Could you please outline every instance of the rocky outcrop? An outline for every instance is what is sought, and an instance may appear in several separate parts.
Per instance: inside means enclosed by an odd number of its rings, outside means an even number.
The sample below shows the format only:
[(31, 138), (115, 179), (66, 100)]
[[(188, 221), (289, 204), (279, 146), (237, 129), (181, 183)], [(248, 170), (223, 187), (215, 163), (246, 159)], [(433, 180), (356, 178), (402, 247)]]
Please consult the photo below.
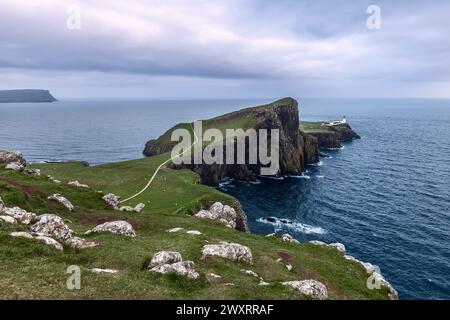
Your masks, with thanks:
[(121, 206), (119, 209), (119, 211), (129, 212), (133, 212), (140, 213), (145, 208), (145, 204), (141, 203), (134, 207), (128, 206)]
[(74, 181), (70, 181), (66, 184), (73, 186), (81, 188), (85, 188), (86, 189), (91, 188), (88, 185), (80, 183), (80, 182), (76, 180)]
[(335, 249), (344, 255), (346, 255), (346, 249), (344, 244), (340, 243), (335, 243), (327, 244), (321, 241), (313, 240), (314, 241), (309, 241), (310, 244), (321, 246), (325, 246), (330, 247)]
[(47, 199), (56, 201), (60, 203), (66, 207), (69, 211), (73, 211), (74, 207), (70, 201), (66, 198), (63, 196), (59, 194), (54, 194), (50, 196)]
[(211, 206), (209, 210), (201, 210), (193, 216), (200, 218), (205, 218), (218, 221), (224, 224), (230, 228), (236, 228), (236, 223), (237, 215), (234, 209), (228, 205), (224, 205), (220, 202), (216, 202)]
[(36, 223), (32, 225), (31, 230), (32, 231), (38, 234), (44, 235), (50, 237), (63, 241), (67, 240), (72, 237), (74, 232), (66, 225), (63, 219), (56, 215), (52, 214), (45, 214), (37, 217), (36, 219)]
[(16, 219), (10, 216), (1, 216), (0, 214), (0, 222), (2, 221), (6, 223), (13, 224), (17, 224), (17, 223)]
[(222, 242), (216, 245), (207, 245), (203, 246), (202, 251), (202, 259), (209, 257), (219, 257), (235, 261), (244, 262), (250, 264), (253, 262), (253, 258), (251, 250), (247, 247), (239, 244), (233, 243)]
[(8, 163), (5, 167), (5, 169), (15, 171), (20, 172), (24, 171), (25, 167), (21, 163), (17, 162), (10, 162), (12, 163)]
[[(209, 120), (204, 121), (208, 127), (214, 128), (224, 123), (230, 123), (230, 129), (233, 123), (242, 119), (249, 119), (250, 125), (242, 130), (254, 129), (258, 132), (262, 129), (272, 130), (270, 129), (279, 129), (279, 168), (278, 175), (300, 175), (306, 164), (318, 161), (318, 148), (314, 138), (299, 131), (299, 113), (297, 101), (291, 98), (286, 98), (264, 106), (244, 109)], [(172, 167), (177, 168), (188, 168), (199, 174), (201, 183), (217, 187), (219, 181), (227, 177), (242, 180), (255, 180), (264, 166), (260, 163), (250, 164), (248, 160), (249, 148), (249, 143), (246, 143), (246, 164), (185, 164)], [(159, 139), (149, 141), (144, 150), (144, 155), (151, 156), (171, 151), (176, 142), (169, 142), (170, 133), (182, 125), (178, 125), (165, 133)], [(236, 140), (228, 139), (224, 145), (224, 155), (229, 148), (234, 148), (236, 157), (237, 145)], [(251, 150), (257, 153), (259, 150)]]
[(199, 277), (199, 274), (195, 270), (195, 266), (194, 262), (190, 261), (183, 261), (180, 252), (164, 251), (159, 252), (155, 253), (148, 267), (150, 271), (164, 274), (169, 273), (174, 273), (186, 276), (195, 279)]
[(283, 282), (284, 285), (290, 286), (297, 290), (304, 295), (308, 296), (314, 299), (321, 300), (326, 300), (328, 297), (327, 289), (325, 285), (318, 281), (314, 280), (304, 280), (300, 281), (295, 281)]
[(10, 208), (5, 206), (0, 211), (0, 213), (7, 215), (12, 217), (18, 221), (23, 224), (28, 225), (34, 222), (36, 218), (36, 216), (34, 213), (28, 212), (25, 210), (18, 207), (14, 207)]
[(132, 226), (132, 225), (125, 221), (115, 221), (113, 222), (107, 222), (97, 226), (91, 230), (87, 231), (86, 234), (97, 233), (110, 233), (127, 236), (130, 237), (136, 237), (136, 234)]
[(307, 132), (311, 135), (317, 138), (318, 144), (320, 148), (333, 149), (342, 148), (341, 142), (347, 142), (351, 141), (355, 139), (360, 139), (360, 136), (354, 131), (352, 129), (349, 124), (341, 124), (336, 126), (326, 127), (326, 130), (323, 130), (315, 132)]
[(115, 195), (111, 193), (102, 197), (103, 200), (112, 208), (116, 210), (119, 210), (120, 201), (120, 197)]
[(3, 166), (13, 162), (18, 163), (19, 163), (23, 166), (26, 166), (26, 161), (22, 154), (20, 152), (16, 152), (6, 151), (0, 150), (0, 166)]

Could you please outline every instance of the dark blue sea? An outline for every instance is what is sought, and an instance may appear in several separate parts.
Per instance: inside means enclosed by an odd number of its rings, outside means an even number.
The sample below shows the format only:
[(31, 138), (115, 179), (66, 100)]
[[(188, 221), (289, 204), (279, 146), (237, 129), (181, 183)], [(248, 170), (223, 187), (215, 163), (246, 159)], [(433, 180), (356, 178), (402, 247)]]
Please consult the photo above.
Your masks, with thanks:
[[(299, 99), (302, 120), (319, 120), (341, 118), (344, 114), (354, 129), (362, 136), (362, 140), (346, 143), (341, 150), (322, 150), (329, 156), (316, 165), (308, 167), (303, 177), (286, 177), (282, 179), (262, 179), (257, 183), (228, 182), (221, 185), (221, 189), (239, 199), (248, 215), (251, 231), (263, 234), (275, 231), (292, 233), (299, 241), (318, 240), (344, 243), (349, 254), (379, 266), (383, 274), (399, 292), (401, 299), (450, 299), (450, 100), (416, 99)], [(146, 140), (156, 137), (176, 123), (211, 117), (266, 101), (253, 100), (189, 101), (63, 101), (51, 104), (0, 104), (0, 149), (20, 150), (30, 162), (74, 160), (85, 160), (93, 164), (139, 158)], [(272, 217), (291, 220), (291, 225), (266, 223), (262, 217)]]

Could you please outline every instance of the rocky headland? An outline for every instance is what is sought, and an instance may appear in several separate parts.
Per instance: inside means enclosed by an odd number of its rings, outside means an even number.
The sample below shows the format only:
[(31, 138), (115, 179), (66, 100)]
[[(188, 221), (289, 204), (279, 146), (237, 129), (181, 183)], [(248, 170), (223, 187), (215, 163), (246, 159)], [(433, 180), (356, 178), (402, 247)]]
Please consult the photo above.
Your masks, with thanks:
[(32, 89), (21, 89), (19, 90), (0, 90), (0, 103), (34, 103), (49, 102), (53, 102), (57, 101), (48, 90)]

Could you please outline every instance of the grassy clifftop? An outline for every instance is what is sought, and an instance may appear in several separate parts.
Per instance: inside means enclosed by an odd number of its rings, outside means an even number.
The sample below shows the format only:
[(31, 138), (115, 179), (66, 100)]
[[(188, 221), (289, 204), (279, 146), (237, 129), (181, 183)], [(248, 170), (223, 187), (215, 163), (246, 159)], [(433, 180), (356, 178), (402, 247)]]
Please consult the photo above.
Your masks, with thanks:
[[(188, 170), (163, 169), (155, 180), (154, 185), (130, 204), (142, 202), (147, 205), (142, 213), (128, 213), (115, 211), (107, 208), (96, 189), (126, 197), (141, 189), (157, 166), (167, 155), (155, 157), (92, 167), (77, 162), (62, 164), (42, 164), (33, 166), (42, 170), (42, 176), (38, 177), (0, 169), (0, 195), (8, 206), (16, 205), (38, 214), (50, 212), (61, 216), (72, 229), (79, 234), (102, 222), (121, 219), (130, 222), (136, 230), (137, 238), (132, 238), (108, 234), (97, 234), (82, 237), (101, 243), (98, 247), (78, 251), (67, 247), (61, 252), (34, 240), (15, 238), (8, 235), (11, 231), (25, 230), (25, 226), (0, 223), (0, 298), (15, 299), (23, 298), (44, 299), (220, 299), (305, 299), (298, 291), (280, 284), (281, 281), (315, 279), (326, 285), (330, 299), (387, 299), (387, 290), (368, 290), (366, 286), (367, 273), (360, 264), (346, 260), (335, 249), (307, 244), (286, 243), (276, 239), (250, 234), (227, 228), (218, 222), (195, 218), (188, 214), (213, 201), (231, 202), (236, 200), (212, 188), (197, 184), (196, 174)], [(172, 274), (160, 275), (142, 269), (143, 264), (158, 250), (179, 251), (185, 260), (193, 260), (201, 278), (194, 280)], [(255, 263), (251, 266), (222, 259), (200, 259), (200, 252), (203, 245), (221, 241), (235, 242), (251, 247)], [(81, 290), (70, 291), (66, 287), (66, 268), (71, 265), (79, 265), (82, 271)], [(70, 212), (60, 204), (47, 200), (47, 196), (54, 193), (61, 193), (75, 205), (75, 210)], [(200, 231), (203, 235), (195, 236), (184, 233), (169, 233), (165, 230), (176, 227)], [(259, 279), (242, 273), (241, 268), (254, 270), (271, 285), (259, 286)], [(110, 268), (120, 270), (116, 275), (90, 273), (90, 268)], [(75, 179), (90, 185), (93, 189), (83, 189), (67, 185), (66, 181)], [(209, 273), (219, 274), (223, 278), (214, 282), (207, 277)], [(46, 179), (47, 173), (63, 182), (59, 184)], [(286, 270), (285, 264), (293, 265), (293, 271)]]

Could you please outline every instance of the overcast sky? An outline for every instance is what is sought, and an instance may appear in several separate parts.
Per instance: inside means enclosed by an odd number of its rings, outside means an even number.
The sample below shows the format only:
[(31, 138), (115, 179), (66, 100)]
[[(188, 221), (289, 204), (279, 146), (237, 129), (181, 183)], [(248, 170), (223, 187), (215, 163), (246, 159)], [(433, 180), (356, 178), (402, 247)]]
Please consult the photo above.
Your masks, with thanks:
[[(270, 98), (282, 96), (307, 97), (450, 97), (450, 1), (442, 0), (421, 1), (335, 0), (324, 1), (272, 0), (67, 0), (0, 0), (0, 89), (27, 88), (48, 88), (59, 98)], [(381, 8), (381, 30), (369, 30), (365, 22), (370, 15), (365, 12), (372, 3)], [(67, 12), (73, 4), (80, 8), (81, 29), (68, 29), (66, 20), (75, 17)]]

